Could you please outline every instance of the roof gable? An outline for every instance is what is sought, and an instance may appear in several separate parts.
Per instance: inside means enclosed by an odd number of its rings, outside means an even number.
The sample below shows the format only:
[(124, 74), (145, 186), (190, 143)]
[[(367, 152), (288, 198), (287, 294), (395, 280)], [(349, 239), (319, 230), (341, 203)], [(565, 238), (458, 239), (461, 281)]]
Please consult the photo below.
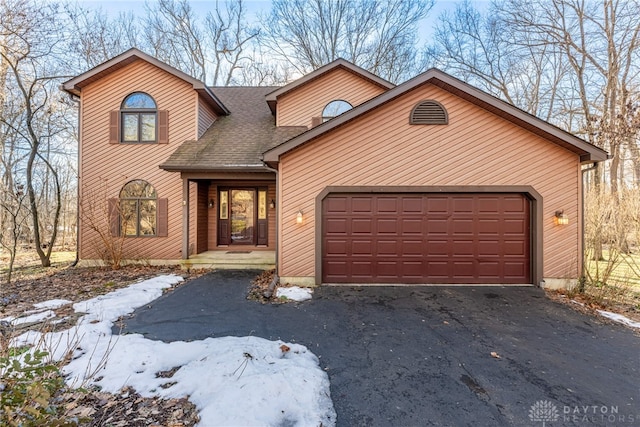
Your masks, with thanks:
[(474, 104), (575, 153), (579, 155), (582, 162), (605, 161), (608, 157), (607, 152), (553, 125), (451, 76), (437, 69), (431, 69), (354, 108), (349, 111), (267, 151), (263, 155), (263, 160), (270, 165), (275, 165), (279, 160), (280, 156), (329, 132), (346, 124), (370, 111), (374, 110), (422, 85), (430, 83)]
[(151, 56), (135, 48), (131, 48), (123, 53), (69, 80), (63, 83), (62, 88), (73, 95), (80, 96), (83, 88), (90, 84), (107, 76), (115, 71), (124, 67), (138, 60), (143, 60), (192, 85), (194, 90), (212, 107), (216, 114), (221, 115), (225, 115), (230, 112), (224, 105), (202, 81), (198, 80), (179, 70), (166, 64)]
[(368, 81), (386, 90), (396, 87), (393, 83), (387, 81), (364, 69), (341, 58), (339, 58), (296, 80), (267, 94), (265, 98), (273, 114), (275, 114), (276, 110), (277, 98), (290, 93), (303, 86), (327, 74), (336, 69), (343, 69), (348, 71), (367, 81)]

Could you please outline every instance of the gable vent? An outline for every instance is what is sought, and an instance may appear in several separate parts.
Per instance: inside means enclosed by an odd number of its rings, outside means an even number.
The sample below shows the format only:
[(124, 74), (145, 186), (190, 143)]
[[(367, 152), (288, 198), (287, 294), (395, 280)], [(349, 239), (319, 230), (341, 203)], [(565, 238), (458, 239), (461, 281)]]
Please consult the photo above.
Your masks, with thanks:
[(426, 100), (418, 103), (411, 112), (410, 119), (410, 124), (437, 125), (448, 124), (448, 115), (446, 109), (439, 102), (431, 100)]

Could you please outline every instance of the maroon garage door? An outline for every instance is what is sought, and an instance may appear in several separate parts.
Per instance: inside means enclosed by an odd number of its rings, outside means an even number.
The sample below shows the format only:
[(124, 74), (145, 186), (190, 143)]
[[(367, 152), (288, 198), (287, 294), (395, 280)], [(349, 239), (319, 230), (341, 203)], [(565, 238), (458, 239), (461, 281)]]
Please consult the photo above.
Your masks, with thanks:
[(326, 283), (467, 283), (531, 284), (530, 261), (530, 223), (529, 200), (522, 194), (439, 194), (330, 194), (323, 202), (322, 280)]

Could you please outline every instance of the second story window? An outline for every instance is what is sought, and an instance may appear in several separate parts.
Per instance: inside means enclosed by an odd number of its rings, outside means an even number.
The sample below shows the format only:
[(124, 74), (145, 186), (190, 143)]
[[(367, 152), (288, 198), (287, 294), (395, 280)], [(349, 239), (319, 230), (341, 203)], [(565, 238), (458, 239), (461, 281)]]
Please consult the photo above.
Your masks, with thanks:
[(121, 108), (121, 141), (127, 143), (152, 143), (157, 142), (157, 107), (155, 102), (151, 96), (142, 92), (134, 92), (126, 97), (122, 103)]
[(325, 122), (351, 109), (352, 105), (346, 101), (342, 100), (335, 100), (328, 103), (323, 110), (322, 115), (322, 122)]

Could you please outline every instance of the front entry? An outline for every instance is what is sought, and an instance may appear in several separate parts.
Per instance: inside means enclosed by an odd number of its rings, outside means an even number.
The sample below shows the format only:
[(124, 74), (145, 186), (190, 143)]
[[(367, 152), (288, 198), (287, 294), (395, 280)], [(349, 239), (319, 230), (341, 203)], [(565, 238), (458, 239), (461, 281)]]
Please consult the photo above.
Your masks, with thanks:
[(268, 244), (267, 211), (267, 188), (220, 188), (218, 196), (219, 203), (218, 216), (218, 245), (255, 245), (260, 246)]

